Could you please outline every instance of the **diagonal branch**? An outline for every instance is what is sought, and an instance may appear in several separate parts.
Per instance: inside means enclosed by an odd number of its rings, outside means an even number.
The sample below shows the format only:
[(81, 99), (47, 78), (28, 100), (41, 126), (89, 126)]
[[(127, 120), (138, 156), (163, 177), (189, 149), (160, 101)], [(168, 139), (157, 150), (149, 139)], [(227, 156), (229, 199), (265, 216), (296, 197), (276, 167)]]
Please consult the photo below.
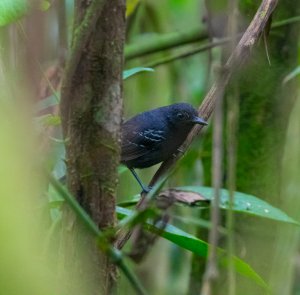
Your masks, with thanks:
[[(233, 73), (237, 71), (247, 60), (250, 56), (251, 50), (258, 41), (271, 15), (277, 4), (278, 0), (263, 0), (253, 19), (236, 47), (222, 69), (217, 79), (212, 86), (198, 110), (200, 116), (206, 120), (209, 119), (212, 113), (215, 108), (216, 102), (227, 86)], [(150, 182), (150, 186), (153, 186), (173, 168), (191, 144), (194, 138), (199, 135), (200, 131), (202, 130), (202, 126), (195, 126), (190, 133), (180, 149), (180, 153), (178, 153), (164, 162), (162, 164), (159, 168)], [(131, 235), (130, 231), (122, 232), (118, 236), (115, 244), (121, 249)], [(143, 208), (147, 207), (147, 201), (144, 193), (136, 207), (138, 209), (142, 206)]]
[[(211, 115), (215, 107), (217, 100), (223, 92), (229, 82), (233, 72), (240, 68), (250, 56), (251, 50), (258, 41), (260, 36), (264, 29), (270, 16), (277, 4), (278, 0), (263, 0), (262, 3), (249, 26), (243, 35), (237, 46), (227, 61), (218, 78), (212, 86), (198, 110), (200, 116), (207, 120)], [(151, 187), (152, 186), (175, 165), (178, 160), (182, 157), (183, 153), (179, 153), (174, 157), (170, 158), (162, 164), (155, 174), (150, 183)], [(181, 151), (185, 152), (188, 148), (196, 136), (198, 136), (203, 127), (204, 126), (196, 125), (190, 133), (180, 149)]]

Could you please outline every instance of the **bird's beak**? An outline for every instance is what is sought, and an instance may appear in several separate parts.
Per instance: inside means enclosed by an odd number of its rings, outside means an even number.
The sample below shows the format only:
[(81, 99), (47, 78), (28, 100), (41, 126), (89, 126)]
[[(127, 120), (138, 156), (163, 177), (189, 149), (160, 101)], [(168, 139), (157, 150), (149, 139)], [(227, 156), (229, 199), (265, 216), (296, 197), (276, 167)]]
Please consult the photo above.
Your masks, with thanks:
[(193, 123), (195, 124), (204, 125), (208, 125), (208, 123), (203, 119), (199, 117), (195, 116), (194, 116), (192, 120)]

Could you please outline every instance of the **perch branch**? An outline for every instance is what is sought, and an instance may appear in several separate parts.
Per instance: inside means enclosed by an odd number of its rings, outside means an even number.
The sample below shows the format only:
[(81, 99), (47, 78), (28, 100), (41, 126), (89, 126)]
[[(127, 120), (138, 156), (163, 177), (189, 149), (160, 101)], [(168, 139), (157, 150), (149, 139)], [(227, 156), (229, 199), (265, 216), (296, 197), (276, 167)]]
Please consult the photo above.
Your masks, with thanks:
[[(223, 92), (229, 81), (234, 71), (236, 71), (247, 59), (250, 56), (251, 50), (258, 40), (265, 27), (266, 24), (270, 16), (277, 4), (277, 0), (263, 0), (262, 3), (249, 26), (243, 35), (237, 46), (225, 64), (218, 78), (212, 86), (198, 110), (199, 115), (206, 120), (209, 119), (215, 107), (216, 101)], [(179, 153), (174, 157), (170, 158), (161, 165), (150, 182), (150, 186), (152, 186), (175, 165), (178, 160), (182, 157), (183, 153)], [(198, 136), (203, 127), (204, 126), (197, 125), (192, 130), (183, 144), (180, 149), (182, 151), (186, 151), (196, 136)]]
[[(199, 115), (206, 120), (209, 119), (215, 107), (217, 100), (224, 91), (234, 71), (236, 71), (243, 65), (250, 55), (252, 47), (258, 42), (260, 36), (263, 32), (269, 18), (277, 4), (278, 0), (263, 0), (253, 19), (234, 50), (221, 71), (220, 74), (203, 101), (198, 110)], [(174, 167), (177, 162), (188, 148), (191, 144), (194, 138), (199, 135), (200, 131), (202, 130), (202, 126), (195, 126), (190, 133), (180, 149), (181, 152), (162, 163), (150, 182), (150, 186), (153, 186)], [(131, 231), (124, 232), (120, 232), (116, 240), (115, 244), (118, 249), (122, 248), (131, 235)], [(141, 198), (136, 207), (137, 210), (142, 207), (147, 207), (147, 202), (146, 195), (142, 194)]]

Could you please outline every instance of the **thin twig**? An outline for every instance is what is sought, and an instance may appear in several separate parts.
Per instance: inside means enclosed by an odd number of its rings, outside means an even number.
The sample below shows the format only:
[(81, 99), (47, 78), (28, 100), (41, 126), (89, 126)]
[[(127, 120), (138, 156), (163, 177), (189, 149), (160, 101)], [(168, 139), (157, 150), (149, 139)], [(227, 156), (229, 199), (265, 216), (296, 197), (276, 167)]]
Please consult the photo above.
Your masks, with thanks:
[[(250, 55), (251, 50), (258, 41), (260, 36), (263, 31), (270, 16), (277, 4), (278, 0), (263, 0), (252, 21), (239, 42), (237, 46), (227, 61), (219, 77), (212, 86), (198, 110), (200, 116), (207, 120), (211, 115), (215, 107), (216, 101), (224, 91), (234, 71), (236, 71), (243, 65)], [(158, 180), (168, 173), (182, 156), (183, 153), (179, 152), (176, 156), (170, 158), (161, 165), (150, 182), (150, 186), (154, 186)], [(198, 136), (203, 127), (200, 126), (195, 126), (190, 133), (180, 149), (182, 151), (186, 151), (196, 136)], [(142, 196), (141, 199), (137, 205), (137, 208), (144, 202), (145, 196)], [(128, 240), (130, 237), (130, 233), (126, 238)], [(123, 246), (126, 241), (123, 241)], [(117, 238), (118, 243), (119, 238)]]
[(154, 37), (150, 37), (145, 40), (141, 42), (127, 45), (125, 49), (125, 58), (127, 61), (138, 57), (168, 49), (188, 44), (205, 40), (208, 38), (207, 32), (200, 29), (200, 27), (197, 27), (185, 32), (173, 32), (160, 35)]
[[(237, 33), (237, 31), (236, 30), (235, 34), (229, 34), (230, 37), (219, 38), (218, 40), (212, 41), (206, 44), (204, 44), (196, 48), (189, 49), (184, 52), (175, 54), (174, 55), (159, 59), (160, 60), (155, 60), (149, 63), (148, 63), (146, 67), (153, 68), (172, 62), (177, 61), (177, 60), (189, 57), (201, 52), (209, 50), (216, 47), (224, 45), (230, 43), (235, 43), (236, 39), (242, 36), (242, 33)], [(272, 24), (271, 29), (274, 29), (291, 24), (291, 23), (300, 22), (300, 17), (295, 17), (283, 21), (279, 21)], [(269, 54), (267, 46), (265, 32), (264, 35), (264, 40), (266, 51), (267, 58), (270, 65), (271, 65)], [(202, 40), (199, 39), (198, 41)]]
[(208, 260), (206, 265), (206, 269), (204, 274), (203, 279), (202, 289), (200, 294), (204, 295), (208, 295), (212, 294), (212, 283), (216, 280), (218, 276), (217, 259), (217, 251), (219, 234), (218, 232), (218, 228), (220, 220), (219, 206), (220, 200), (220, 190), (222, 187), (222, 171), (223, 149), (223, 143), (222, 139), (223, 131), (223, 95), (221, 95), (216, 102), (214, 117), (213, 147), (212, 180), (213, 178), (214, 197), (211, 203), (211, 219), (212, 227), (209, 232), (209, 242), (210, 246), (208, 256)]
[[(228, 231), (227, 240), (228, 273), (228, 295), (236, 295), (236, 276), (234, 262), (232, 258), (235, 254), (234, 239), (234, 214), (233, 210), (236, 175), (236, 137), (238, 105), (238, 86), (237, 81), (233, 81), (232, 92), (226, 97), (228, 109), (227, 116), (227, 161), (228, 184), (229, 198), (229, 209), (226, 214), (226, 227)], [(230, 0), (229, 2), (228, 11), (230, 15), (229, 18), (228, 30), (229, 36), (235, 36), (238, 29), (238, 5), (237, 0)], [(231, 51), (236, 45), (235, 40), (233, 38), (230, 47)]]
[[(127, 45), (125, 49), (125, 57), (126, 61), (128, 61), (135, 58), (144, 56), (150, 54), (154, 54), (161, 51), (173, 49), (173, 48), (203, 41), (209, 39), (208, 33), (202, 30), (200, 26), (197, 28), (193, 28), (188, 31), (184, 33), (180, 32), (172, 33), (166, 33), (153, 38), (149, 38), (145, 41)], [(296, 16), (298, 17), (294, 17), (272, 23), (271, 29), (276, 29), (293, 23), (300, 22), (300, 16)], [(205, 45), (209, 49), (215, 46), (223, 45), (216, 43), (209, 43)], [(195, 51), (194, 54), (199, 52)]]
[(227, 152), (228, 166), (227, 170), (228, 178), (228, 183), (227, 183), (229, 194), (229, 205), (226, 216), (226, 229), (228, 230), (227, 241), (227, 254), (229, 263), (228, 264), (228, 287), (229, 285), (228, 295), (234, 295), (236, 292), (236, 281), (234, 263), (233, 258), (235, 250), (234, 241), (234, 213), (233, 209), (234, 203), (234, 195), (236, 188), (236, 156), (237, 146), (236, 137), (238, 117), (239, 108), (238, 103), (238, 90), (237, 85), (233, 85), (233, 91), (227, 98), (228, 111), (227, 116), (227, 132), (228, 136), (227, 143)]
[[(199, 115), (206, 120), (209, 119), (215, 107), (216, 101), (222, 94), (230, 79), (233, 73), (243, 65), (250, 55), (252, 47), (258, 42), (270, 15), (276, 6), (278, 0), (263, 0), (262, 3), (249, 26), (243, 35), (237, 46), (228, 59), (218, 78), (212, 86), (198, 110)], [(161, 165), (150, 182), (150, 186), (152, 186), (175, 165), (178, 160), (182, 157), (183, 153), (178, 153), (175, 157), (171, 157)], [(182, 151), (186, 151), (194, 139), (200, 132), (204, 126), (195, 126), (190, 133), (180, 149)]]
[(202, 45), (197, 48), (190, 49), (185, 52), (177, 54), (175, 54), (169, 57), (163, 58), (159, 60), (150, 63), (145, 66), (151, 68), (152, 68), (168, 63), (184, 58), (194, 55), (194, 54), (202, 52), (213, 48), (219, 46), (223, 45), (228, 43), (232, 38), (226, 37), (215, 41)]

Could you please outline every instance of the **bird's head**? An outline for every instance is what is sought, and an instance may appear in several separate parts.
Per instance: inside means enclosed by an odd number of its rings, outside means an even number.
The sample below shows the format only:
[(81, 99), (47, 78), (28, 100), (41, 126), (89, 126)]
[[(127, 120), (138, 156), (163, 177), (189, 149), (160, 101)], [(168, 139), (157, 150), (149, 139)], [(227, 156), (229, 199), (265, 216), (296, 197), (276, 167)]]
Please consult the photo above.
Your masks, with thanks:
[(199, 117), (197, 111), (190, 104), (186, 103), (178, 103), (170, 106), (169, 107), (168, 121), (173, 125), (177, 127), (192, 126), (196, 124), (203, 125), (207, 125), (208, 123), (203, 119)]

